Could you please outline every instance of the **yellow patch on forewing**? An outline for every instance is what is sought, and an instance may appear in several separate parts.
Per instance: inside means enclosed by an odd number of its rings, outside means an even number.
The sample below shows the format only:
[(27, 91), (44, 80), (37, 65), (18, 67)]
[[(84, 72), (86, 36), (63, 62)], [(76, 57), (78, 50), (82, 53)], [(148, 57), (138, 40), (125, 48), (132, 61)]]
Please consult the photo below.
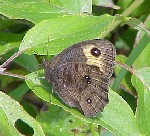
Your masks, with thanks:
[[(86, 64), (95, 66), (99, 67), (100, 71), (103, 71), (102, 59), (102, 55), (101, 55), (98, 57), (93, 56), (91, 53), (91, 49), (95, 47), (98, 48), (98, 47), (93, 44), (89, 44), (89, 45), (82, 47), (84, 55), (86, 56), (87, 60)], [(101, 49), (100, 50), (101, 52)]]

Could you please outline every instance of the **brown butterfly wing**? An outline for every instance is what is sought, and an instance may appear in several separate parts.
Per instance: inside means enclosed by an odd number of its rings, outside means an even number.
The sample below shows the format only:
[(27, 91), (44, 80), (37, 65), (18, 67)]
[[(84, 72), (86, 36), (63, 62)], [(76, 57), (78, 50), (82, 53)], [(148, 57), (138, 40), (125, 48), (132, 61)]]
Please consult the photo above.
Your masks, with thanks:
[[(84, 71), (82, 71), (78, 72), (83, 74), (80, 76), (80, 80), (77, 82), (81, 83), (80, 87), (78, 86), (76, 86), (78, 94), (80, 94), (77, 98), (80, 104), (81, 108), (85, 115), (85, 116), (89, 117), (93, 116), (98, 112), (103, 110), (105, 106), (108, 102), (108, 83), (109, 81), (107, 77), (100, 71), (99, 72), (99, 68), (95, 66), (84, 65), (82, 66)], [(83, 81), (85, 85), (83, 87)]]
[[(44, 66), (46, 74), (46, 77), (49, 82), (53, 83), (54, 90), (62, 99), (66, 104), (72, 107), (76, 107), (81, 110), (82, 110), (85, 115), (85, 116), (89, 117), (94, 116), (97, 112), (102, 111), (103, 111), (104, 106), (108, 103), (108, 85), (109, 79), (112, 74), (113, 67), (115, 55), (115, 50), (113, 46), (110, 42), (103, 40), (89, 40), (91, 41), (87, 41), (76, 44), (65, 50), (53, 59), (52, 61), (48, 62), (44, 62)], [(92, 48), (93, 50), (94, 48), (94, 54), (93, 52)]]

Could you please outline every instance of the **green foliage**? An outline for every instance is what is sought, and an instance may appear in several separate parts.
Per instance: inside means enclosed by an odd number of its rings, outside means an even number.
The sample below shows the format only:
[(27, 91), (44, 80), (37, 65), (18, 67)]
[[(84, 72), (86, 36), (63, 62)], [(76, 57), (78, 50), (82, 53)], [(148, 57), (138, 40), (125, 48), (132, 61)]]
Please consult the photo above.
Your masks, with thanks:
[[(114, 2), (103, 0), (47, 0), (0, 0), (0, 55), (1, 53), (0, 61), (2, 65), (10, 57), (16, 53), (22, 53), (11, 62), (3, 73), (4, 65), (0, 66), (0, 90), (0, 136), (7, 136), (30, 135), (39, 136), (54, 136), (63, 135), (61, 136), (78, 135), (83, 136), (88, 135), (99, 136), (97, 135), (108, 136), (114, 135), (119, 136), (139, 136), (143, 135), (150, 136), (150, 109), (150, 71), (150, 34), (149, 30), (150, 26), (150, 17), (149, 13), (148, 0), (139, 0), (135, 1), (131, 0)], [(104, 109), (104, 111), (91, 118), (87, 118), (75, 108), (71, 108), (65, 105), (63, 101), (53, 92), (52, 87), (44, 78), (44, 73), (40, 65), (44, 55), (50, 58), (73, 44), (78, 42), (96, 38), (104, 38), (109, 40), (114, 43), (117, 51), (116, 61), (123, 62), (122, 63), (123, 68), (116, 62), (115, 71), (115, 77), (112, 85), (109, 90), (109, 102)], [(14, 75), (23, 75), (18, 78)]]
[[(48, 51), (50, 55), (56, 54), (74, 43), (85, 40), (100, 37), (103, 32), (111, 25), (114, 20), (114, 17), (109, 15), (105, 15), (98, 17), (99, 16), (75, 15), (65, 15), (67, 16), (58, 17), (54, 19), (50, 19), (42, 21), (30, 30), (28, 31), (24, 37), (24, 40), (19, 49), (21, 50), (28, 49), (32, 50), (31, 49), (35, 52), (39, 54), (46, 54)], [(44, 51), (44, 47), (48, 47), (45, 49)], [(32, 36), (35, 35), (34, 37)]]
[(19, 119), (20, 119), (26, 123), (31, 127), (34, 129), (34, 135), (38, 135), (43, 136), (44, 134), (42, 129), (38, 122), (32, 117), (21, 107), (19, 103), (13, 100), (7, 95), (5, 93), (1, 92), (0, 95), (0, 106), (4, 113), (2, 113), (3, 115), (2, 114), (1, 118), (5, 118), (7, 119), (8, 117), (8, 121), (5, 127), (7, 127), (8, 131), (6, 131), (4, 135), (8, 135), (9, 132), (12, 135), (20, 135), (18, 131), (16, 130), (14, 126), (15, 126), (15, 122)]
[(150, 118), (149, 113), (150, 115), (150, 108), (149, 110), (150, 100), (150, 82), (149, 78), (150, 74), (150, 68), (141, 68), (141, 69), (137, 71), (138, 76), (140, 76), (140, 79), (134, 76), (132, 78), (132, 82), (137, 91), (138, 97), (137, 106), (138, 104), (135, 116), (137, 120), (137, 122), (140, 127), (141, 133), (146, 134), (144, 135), (149, 135), (150, 133), (150, 128), (149, 130), (150, 121), (149, 123)]

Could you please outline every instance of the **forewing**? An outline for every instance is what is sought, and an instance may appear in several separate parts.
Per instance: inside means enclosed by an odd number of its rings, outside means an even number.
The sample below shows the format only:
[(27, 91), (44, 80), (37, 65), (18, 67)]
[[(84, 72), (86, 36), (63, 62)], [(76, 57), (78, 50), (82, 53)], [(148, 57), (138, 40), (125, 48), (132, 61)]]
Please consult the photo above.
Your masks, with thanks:
[(116, 52), (114, 47), (112, 43), (106, 40), (91, 40), (86, 46), (82, 46), (83, 50), (84, 53), (87, 59), (86, 65), (87, 64), (99, 67), (100, 71), (109, 78), (110, 78), (113, 72), (115, 57)]

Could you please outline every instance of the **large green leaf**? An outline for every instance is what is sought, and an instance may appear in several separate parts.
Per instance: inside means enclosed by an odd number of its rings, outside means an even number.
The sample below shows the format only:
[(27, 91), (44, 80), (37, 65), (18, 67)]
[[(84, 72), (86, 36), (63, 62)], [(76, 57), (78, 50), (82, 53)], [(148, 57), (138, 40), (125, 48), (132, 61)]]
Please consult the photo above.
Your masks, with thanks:
[(42, 129), (38, 122), (32, 117), (21, 107), (19, 103), (10, 98), (9, 96), (2, 92), (0, 92), (0, 109), (3, 109), (1, 110), (0, 110), (1, 114), (0, 112), (1, 116), (3, 113), (3, 117), (7, 119), (9, 124), (7, 125), (9, 126), (5, 126), (9, 128), (9, 132), (6, 133), (9, 133), (15, 136), (17, 135), (21, 135), (16, 129), (14, 126), (15, 126), (16, 121), (20, 119), (26, 123), (31, 127), (33, 128), (34, 132), (34, 136), (45, 136), (45, 134), (44, 134)]
[(140, 79), (136, 76), (133, 76), (132, 78), (132, 82), (137, 91), (138, 97), (138, 101), (137, 105), (136, 116), (137, 122), (140, 127), (141, 131), (143, 135), (148, 136), (150, 135), (150, 107), (149, 109), (150, 105), (150, 67), (146, 68), (139, 69), (137, 72), (138, 77), (139, 76), (141, 80), (138, 80)]
[(43, 20), (60, 16), (65, 15), (70, 13), (66, 11), (66, 10), (60, 7), (53, 5), (52, 3), (39, 1), (26, 1), (16, 2), (9, 0), (10, 1), (6, 1), (0, 0), (3, 2), (0, 2), (0, 13), (11, 19), (25, 19), (32, 22), (36, 24), (37, 23)]
[(56, 54), (74, 43), (85, 40), (101, 37), (101, 36), (106, 29), (108, 29), (114, 20), (114, 17), (106, 14), (99, 17), (98, 16), (76, 15), (64, 16), (53, 19), (49, 19), (41, 22), (34, 27), (28, 31), (24, 38), (22, 43), (20, 46), (20, 50), (28, 49), (33, 50), (34, 50), (34, 53), (41, 54), (48, 54), (46, 53), (52, 54)]

